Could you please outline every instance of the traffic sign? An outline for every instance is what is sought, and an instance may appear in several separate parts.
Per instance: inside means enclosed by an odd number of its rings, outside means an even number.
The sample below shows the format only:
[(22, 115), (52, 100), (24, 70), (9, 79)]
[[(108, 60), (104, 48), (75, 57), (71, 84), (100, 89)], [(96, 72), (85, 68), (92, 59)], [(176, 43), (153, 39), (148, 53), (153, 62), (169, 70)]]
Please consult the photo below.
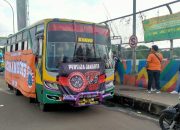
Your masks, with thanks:
[(129, 40), (129, 46), (130, 44), (131, 48), (135, 48), (137, 45), (138, 41), (137, 36), (133, 35), (132, 35)]

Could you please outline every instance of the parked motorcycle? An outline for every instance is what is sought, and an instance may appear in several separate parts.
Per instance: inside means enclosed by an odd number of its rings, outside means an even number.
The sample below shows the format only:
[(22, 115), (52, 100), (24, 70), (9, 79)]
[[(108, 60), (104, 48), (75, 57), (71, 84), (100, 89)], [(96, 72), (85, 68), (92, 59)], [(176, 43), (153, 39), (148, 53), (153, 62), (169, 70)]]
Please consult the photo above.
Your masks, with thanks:
[(172, 106), (167, 108), (161, 112), (159, 120), (159, 124), (162, 130), (180, 130), (180, 103), (176, 104), (178, 105)]

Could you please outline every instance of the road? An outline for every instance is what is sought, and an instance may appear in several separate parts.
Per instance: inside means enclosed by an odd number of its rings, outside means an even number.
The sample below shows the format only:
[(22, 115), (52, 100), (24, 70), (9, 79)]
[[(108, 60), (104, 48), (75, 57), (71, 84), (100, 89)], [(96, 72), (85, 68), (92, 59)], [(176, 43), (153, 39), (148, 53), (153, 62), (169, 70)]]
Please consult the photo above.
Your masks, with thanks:
[(157, 122), (148, 119), (143, 117), (130, 114), (119, 111), (115, 107), (114, 109), (101, 105), (96, 106), (92, 106), (88, 108), (75, 108), (63, 105), (53, 105), (49, 111), (50, 112), (42, 112), (39, 108), (38, 104), (34, 104), (30, 103), (28, 99), (22, 96), (15, 96), (14, 93), (6, 88), (4, 81), (1, 74), (0, 79), (0, 130), (160, 130)]

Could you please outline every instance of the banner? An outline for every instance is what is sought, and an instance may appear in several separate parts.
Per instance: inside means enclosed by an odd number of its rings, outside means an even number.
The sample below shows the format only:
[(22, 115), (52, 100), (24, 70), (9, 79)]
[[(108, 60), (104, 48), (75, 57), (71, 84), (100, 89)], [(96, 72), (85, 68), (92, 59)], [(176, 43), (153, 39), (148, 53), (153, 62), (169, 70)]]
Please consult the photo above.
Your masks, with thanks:
[(165, 40), (177, 39), (180, 38), (180, 12), (177, 13), (169, 15), (162, 16), (149, 19), (143, 21), (144, 33), (144, 40), (145, 42), (149, 42)]
[(94, 91), (96, 90), (101, 86), (99, 85), (105, 82), (105, 78), (104, 69), (105, 69), (103, 63), (98, 62), (94, 62), (92, 63), (65, 63), (61, 65), (59, 72), (59, 80), (58, 78), (59, 83), (63, 86), (69, 87), (73, 92), (81, 92), (85, 90), (90, 91)]
[(8, 51), (5, 55), (5, 78), (8, 83), (14, 87), (19, 89), (24, 96), (30, 97), (34, 97), (35, 95), (35, 57), (32, 53), (30, 54), (26, 54), (29, 53), (27, 49), (26, 53), (25, 50), (23, 55), (23, 52), (16, 52), (8, 53)]

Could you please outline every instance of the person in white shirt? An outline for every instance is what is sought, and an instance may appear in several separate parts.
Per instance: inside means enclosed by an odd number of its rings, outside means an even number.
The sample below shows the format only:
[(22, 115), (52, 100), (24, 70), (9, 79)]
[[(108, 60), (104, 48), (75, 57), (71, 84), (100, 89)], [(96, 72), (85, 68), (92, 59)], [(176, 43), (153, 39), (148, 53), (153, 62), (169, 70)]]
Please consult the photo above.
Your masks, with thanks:
[(170, 93), (172, 94), (178, 94), (179, 93), (180, 95), (180, 66), (179, 64), (178, 77), (177, 84), (176, 85), (176, 89), (175, 90)]

